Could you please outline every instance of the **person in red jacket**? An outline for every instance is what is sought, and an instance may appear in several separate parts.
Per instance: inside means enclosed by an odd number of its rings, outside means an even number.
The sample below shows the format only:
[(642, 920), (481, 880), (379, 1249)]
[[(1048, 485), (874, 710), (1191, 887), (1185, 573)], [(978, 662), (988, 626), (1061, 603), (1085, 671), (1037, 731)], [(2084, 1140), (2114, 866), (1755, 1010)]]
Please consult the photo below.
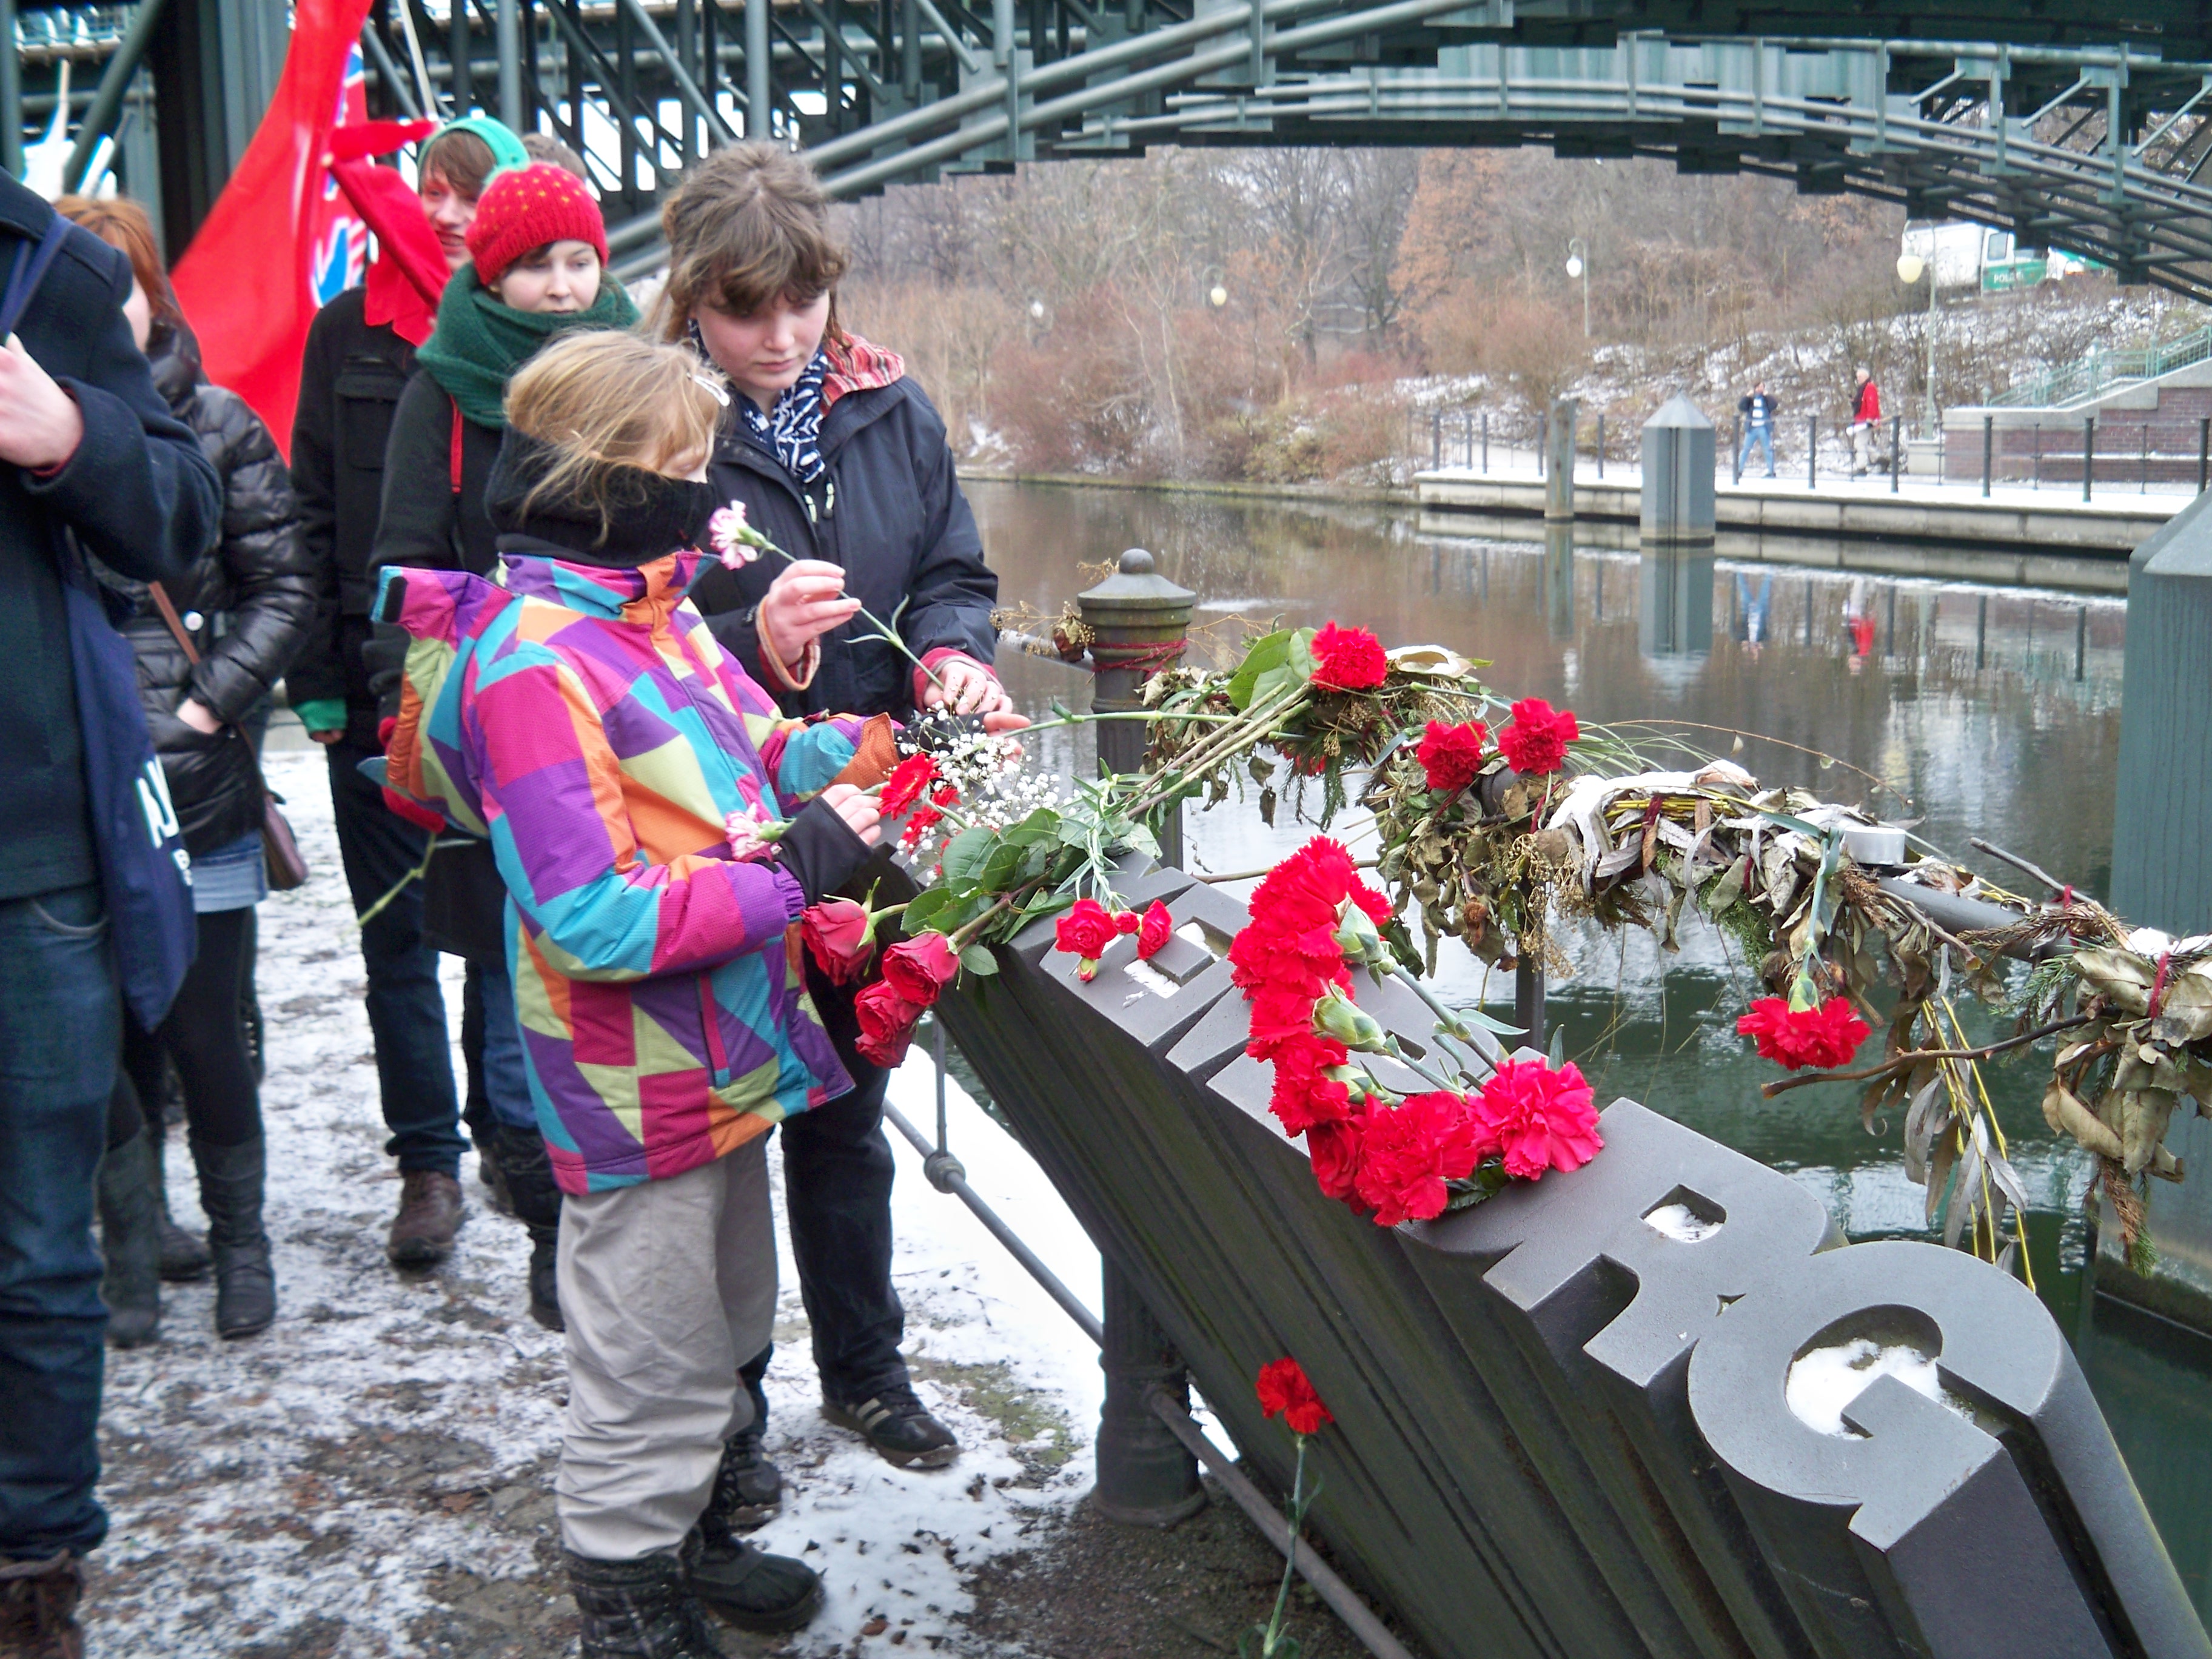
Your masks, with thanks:
[(1854, 410), (1850, 431), (1852, 457), (1852, 477), (1865, 477), (1870, 469), (1881, 413), (1878, 388), (1868, 367), (1857, 368)]

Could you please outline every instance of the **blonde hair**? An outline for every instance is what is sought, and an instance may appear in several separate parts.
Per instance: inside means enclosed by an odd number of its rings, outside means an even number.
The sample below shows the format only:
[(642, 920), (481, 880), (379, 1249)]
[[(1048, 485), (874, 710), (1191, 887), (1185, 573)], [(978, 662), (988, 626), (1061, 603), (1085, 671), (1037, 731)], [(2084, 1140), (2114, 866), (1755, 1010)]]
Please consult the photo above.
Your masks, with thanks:
[(696, 310), (707, 305), (734, 316), (745, 316), (781, 296), (809, 304), (826, 293), (833, 295), (828, 336), (838, 340), (834, 290), (850, 266), (849, 254), (830, 225), (829, 201), (811, 166), (801, 157), (767, 141), (752, 141), (716, 150), (692, 170), (664, 206), (661, 217), (669, 258), (668, 275), (655, 315), (664, 338), (682, 338)]
[(623, 331), (589, 330), (558, 336), (518, 371), (508, 384), (504, 407), (507, 426), (550, 447), (555, 459), (522, 502), (525, 515), (543, 498), (575, 501), (597, 510), (603, 541), (617, 513), (645, 503), (648, 475), (682, 476), (708, 456), (726, 396), (690, 345), (654, 342)]

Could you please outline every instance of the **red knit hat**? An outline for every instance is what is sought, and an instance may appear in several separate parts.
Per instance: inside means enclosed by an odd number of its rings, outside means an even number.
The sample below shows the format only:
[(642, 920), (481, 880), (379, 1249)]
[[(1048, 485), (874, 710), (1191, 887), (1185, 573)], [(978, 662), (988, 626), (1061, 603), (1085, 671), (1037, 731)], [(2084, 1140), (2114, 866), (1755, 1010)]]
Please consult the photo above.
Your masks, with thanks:
[(543, 162), (495, 175), (481, 196), (465, 238), (479, 281), (488, 285), (497, 281), (521, 257), (534, 249), (562, 240), (581, 240), (594, 247), (604, 264), (608, 252), (602, 214), (583, 182), (561, 167)]

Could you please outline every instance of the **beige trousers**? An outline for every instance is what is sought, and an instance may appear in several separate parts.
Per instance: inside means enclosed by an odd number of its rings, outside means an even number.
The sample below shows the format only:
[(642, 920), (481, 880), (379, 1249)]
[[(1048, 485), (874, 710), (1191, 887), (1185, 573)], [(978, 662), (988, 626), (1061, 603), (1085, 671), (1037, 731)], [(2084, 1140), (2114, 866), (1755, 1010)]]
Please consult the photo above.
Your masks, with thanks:
[(627, 1561), (678, 1546), (705, 1507), (726, 1439), (751, 1421), (752, 1405), (737, 1370), (769, 1342), (778, 1284), (764, 1136), (720, 1159), (681, 1176), (563, 1200), (558, 1250), (559, 1296), (567, 1326), (569, 1399), (556, 1494), (564, 1545), (580, 1556)]

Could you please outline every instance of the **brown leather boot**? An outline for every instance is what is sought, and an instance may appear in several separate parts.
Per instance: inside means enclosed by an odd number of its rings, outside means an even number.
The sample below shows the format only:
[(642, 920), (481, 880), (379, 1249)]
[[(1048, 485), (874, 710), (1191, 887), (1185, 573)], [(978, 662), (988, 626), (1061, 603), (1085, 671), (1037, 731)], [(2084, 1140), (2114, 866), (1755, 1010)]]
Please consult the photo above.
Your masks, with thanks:
[(78, 1558), (66, 1552), (46, 1560), (0, 1561), (0, 1653), (15, 1659), (81, 1659), (84, 1652), (84, 1634), (75, 1616), (83, 1583), (83, 1565)]
[(387, 1256), (395, 1267), (420, 1269), (434, 1265), (449, 1255), (465, 1212), (462, 1188), (454, 1176), (434, 1170), (416, 1170), (404, 1173), (400, 1206), (388, 1236)]

